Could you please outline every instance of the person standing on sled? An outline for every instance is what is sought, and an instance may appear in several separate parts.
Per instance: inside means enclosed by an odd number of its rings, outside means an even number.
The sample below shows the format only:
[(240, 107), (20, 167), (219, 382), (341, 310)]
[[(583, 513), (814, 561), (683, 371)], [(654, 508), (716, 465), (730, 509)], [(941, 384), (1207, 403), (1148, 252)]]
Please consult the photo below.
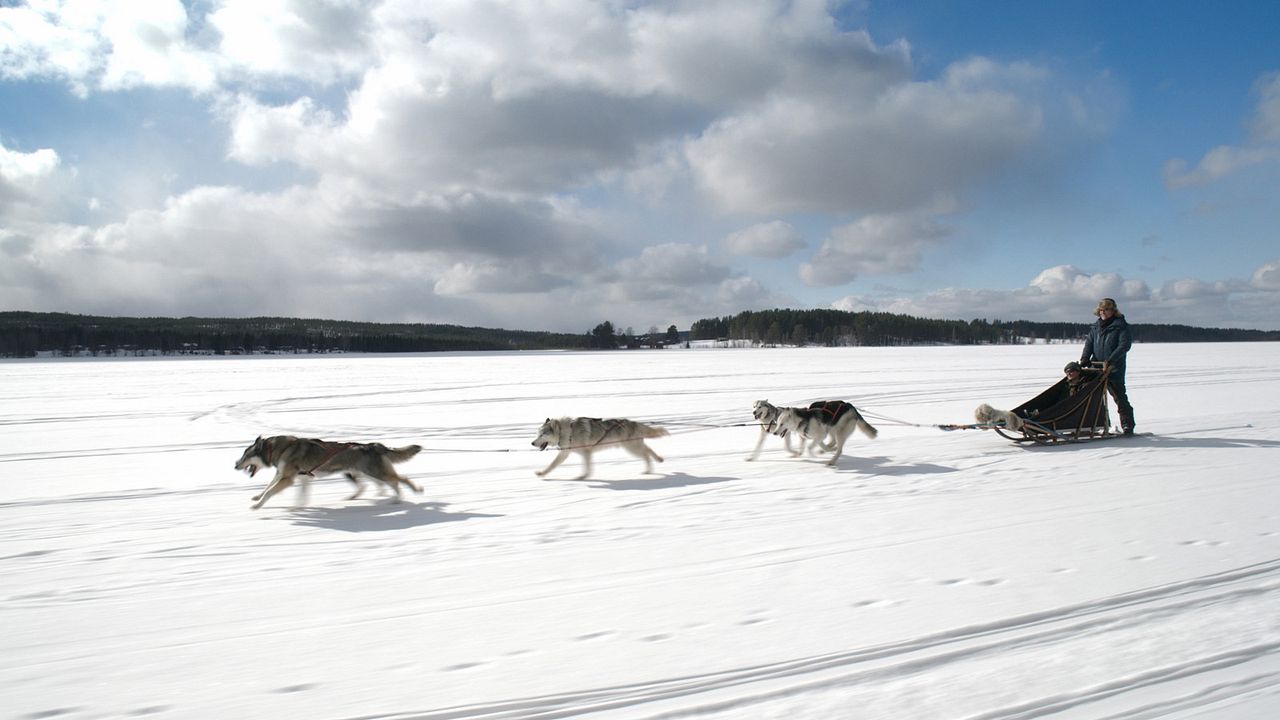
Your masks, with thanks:
[(1103, 362), (1108, 371), (1108, 388), (1116, 404), (1123, 435), (1132, 435), (1134, 430), (1134, 412), (1127, 396), (1125, 382), (1126, 356), (1132, 345), (1132, 337), (1128, 323), (1112, 298), (1102, 298), (1094, 312), (1098, 319), (1090, 329), (1085, 342), (1080, 362), (1085, 367), (1094, 360)]

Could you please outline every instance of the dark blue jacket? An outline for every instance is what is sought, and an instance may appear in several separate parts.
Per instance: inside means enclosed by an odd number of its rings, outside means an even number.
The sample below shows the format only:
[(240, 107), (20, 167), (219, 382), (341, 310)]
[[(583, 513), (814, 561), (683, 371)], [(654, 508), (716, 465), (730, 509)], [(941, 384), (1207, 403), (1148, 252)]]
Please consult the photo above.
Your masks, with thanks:
[(1091, 328), (1085, 342), (1081, 358), (1081, 364), (1086, 366), (1092, 360), (1110, 363), (1112, 376), (1123, 382), (1126, 363), (1126, 356), (1132, 345), (1132, 337), (1129, 326), (1123, 315), (1117, 315), (1105, 322), (1100, 318)]

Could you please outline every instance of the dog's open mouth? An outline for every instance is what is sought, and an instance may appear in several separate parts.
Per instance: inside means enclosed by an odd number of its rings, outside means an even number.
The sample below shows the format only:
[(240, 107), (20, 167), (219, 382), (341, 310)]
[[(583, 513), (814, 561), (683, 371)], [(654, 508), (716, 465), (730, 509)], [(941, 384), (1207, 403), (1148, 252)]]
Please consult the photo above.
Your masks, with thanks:
[(547, 442), (543, 442), (539, 443), (535, 443), (535, 444), (540, 450), (544, 450), (548, 447), (549, 443)]

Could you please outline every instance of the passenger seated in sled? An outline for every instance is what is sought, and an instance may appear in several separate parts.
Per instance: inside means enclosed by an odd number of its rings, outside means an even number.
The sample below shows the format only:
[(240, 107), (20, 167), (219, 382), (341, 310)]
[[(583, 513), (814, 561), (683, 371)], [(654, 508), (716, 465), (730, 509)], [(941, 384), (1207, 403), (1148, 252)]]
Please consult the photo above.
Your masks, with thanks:
[(1014, 410), (1020, 417), (1031, 419), (1038, 418), (1042, 411), (1054, 407), (1059, 403), (1077, 395), (1088, 386), (1090, 382), (1096, 381), (1101, 375), (1101, 368), (1084, 368), (1077, 362), (1068, 362), (1064, 369), (1064, 377), (1036, 398), (1021, 406), (1022, 411)]
[(1022, 419), (1021, 423), (1007, 423), (1005, 432), (996, 427), (997, 432), (1008, 437), (1007, 431), (1019, 431), (1022, 435), (1011, 439), (1044, 443), (1074, 441), (1108, 435), (1110, 426), (1106, 398), (1106, 374), (1103, 366), (1082, 367), (1079, 363), (1071, 362), (1064, 367), (1064, 377), (1037, 396), (1008, 412)]

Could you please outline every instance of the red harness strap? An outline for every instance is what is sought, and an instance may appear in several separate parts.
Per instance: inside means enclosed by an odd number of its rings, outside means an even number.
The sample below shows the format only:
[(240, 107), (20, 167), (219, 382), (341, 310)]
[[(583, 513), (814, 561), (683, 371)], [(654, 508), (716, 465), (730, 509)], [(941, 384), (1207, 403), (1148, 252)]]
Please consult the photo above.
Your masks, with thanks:
[(842, 415), (848, 412), (853, 406), (846, 401), (834, 400), (832, 401), (819, 401), (811, 404), (810, 409), (819, 411), (831, 417), (832, 424), (839, 419)]

